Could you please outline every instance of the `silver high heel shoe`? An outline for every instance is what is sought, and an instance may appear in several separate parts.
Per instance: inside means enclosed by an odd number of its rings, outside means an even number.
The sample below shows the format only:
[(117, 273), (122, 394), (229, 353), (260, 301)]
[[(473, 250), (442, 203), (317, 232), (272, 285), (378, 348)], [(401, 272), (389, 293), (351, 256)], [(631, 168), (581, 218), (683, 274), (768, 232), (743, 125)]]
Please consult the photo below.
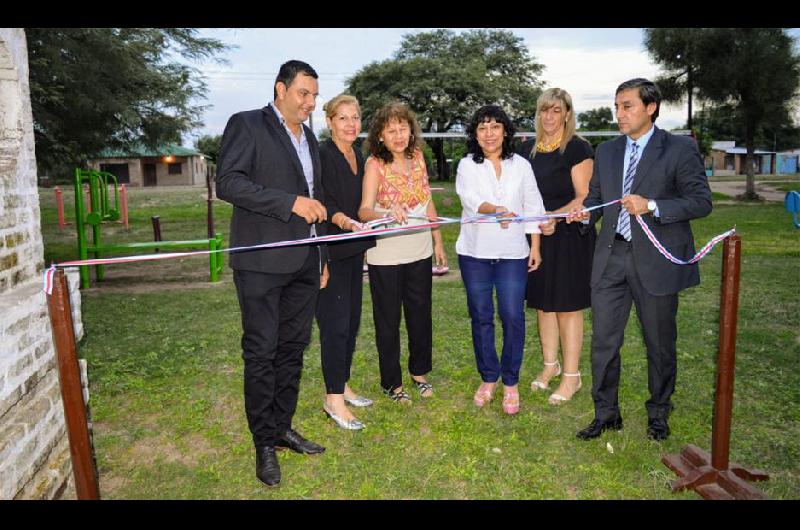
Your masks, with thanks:
[(344, 419), (334, 413), (327, 408), (327, 404), (323, 402), (323, 411), (338, 425), (342, 428), (348, 430), (360, 430), (365, 428), (365, 425), (357, 419), (347, 420)]
[(373, 405), (373, 401), (363, 396), (358, 395), (354, 398), (344, 397), (345, 402), (353, 406), (358, 407), (367, 407)]

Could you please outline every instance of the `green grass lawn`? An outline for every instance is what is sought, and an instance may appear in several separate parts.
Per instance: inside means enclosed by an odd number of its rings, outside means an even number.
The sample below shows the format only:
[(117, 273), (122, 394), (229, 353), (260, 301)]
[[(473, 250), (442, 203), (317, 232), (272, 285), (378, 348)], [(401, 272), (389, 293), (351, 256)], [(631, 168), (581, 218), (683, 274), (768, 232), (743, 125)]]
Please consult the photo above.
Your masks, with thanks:
[[(643, 340), (634, 314), (628, 323), (619, 395), (625, 430), (584, 443), (573, 436), (593, 418), (588, 332), (581, 362), (584, 388), (562, 407), (548, 406), (546, 393), (531, 393), (528, 386), (542, 366), (534, 312), (527, 312), (527, 344), (521, 379), (521, 412), (514, 418), (503, 414), (498, 400), (478, 411), (471, 402), (478, 383), (464, 289), (459, 279), (434, 281), (434, 398), (399, 407), (380, 394), (369, 290), (365, 289), (363, 318), (351, 378), (352, 387), (377, 401), (373, 407), (356, 413), (368, 426), (363, 432), (344, 432), (322, 414), (324, 392), (316, 330), (306, 356), (294, 426), (309, 438), (328, 447), (324, 455), (313, 457), (281, 452), (283, 483), (278, 489), (265, 489), (254, 476), (254, 452), (243, 409), (239, 308), (228, 268), (219, 284), (208, 283), (207, 260), (201, 257), (147, 265), (117, 265), (106, 268), (107, 281), (82, 292), (85, 333), (78, 354), (88, 359), (94, 434), (102, 497), (117, 499), (543, 499), (696, 499), (695, 493), (671, 494), (668, 483), (676, 477), (660, 461), (662, 454), (677, 453), (688, 442), (710, 450), (716, 364), (722, 246), (701, 262), (702, 284), (681, 294), (679, 314), (679, 368), (670, 440), (659, 444), (646, 439), (647, 371)], [(735, 224), (743, 244), (731, 462), (768, 471), (771, 479), (755, 485), (773, 499), (800, 499), (800, 333), (796, 292), (800, 277), (800, 235), (779, 203), (754, 206), (717, 206), (709, 217), (693, 223), (698, 246)], [(164, 239), (200, 238), (205, 234), (205, 190), (193, 188), (186, 190), (131, 189), (131, 232), (117, 225), (108, 227), (106, 240), (152, 240), (149, 216), (160, 215)], [(40, 189), (46, 261), (76, 257), (74, 227), (58, 232), (52, 190)], [(441, 216), (459, 216), (460, 209), (451, 183), (436, 198)], [(454, 245), (458, 227), (442, 227), (451, 267), (457, 267)], [(216, 201), (217, 230), (226, 236), (231, 207)], [(586, 312), (587, 331), (591, 329), (591, 314)]]
[(784, 183), (778, 184), (774, 186), (777, 190), (786, 192), (793, 191), (800, 191), (800, 182), (791, 182), (789, 183)]

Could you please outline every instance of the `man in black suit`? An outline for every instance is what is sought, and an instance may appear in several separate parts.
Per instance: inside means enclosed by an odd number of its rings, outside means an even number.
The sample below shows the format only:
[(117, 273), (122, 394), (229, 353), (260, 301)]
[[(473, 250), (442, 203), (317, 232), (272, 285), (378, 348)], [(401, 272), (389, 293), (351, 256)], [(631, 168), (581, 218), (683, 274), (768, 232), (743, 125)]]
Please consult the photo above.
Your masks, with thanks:
[[(216, 181), (217, 197), (234, 204), (231, 226), (230, 247), (249, 246), (272, 242), (307, 238), (316, 235), (327, 215), (325, 207), (312, 197), (322, 197), (320, 161), (317, 141), (312, 131), (303, 124), (314, 110), (318, 89), (317, 75), (312, 67), (302, 61), (289, 61), (281, 66), (274, 85), (274, 101), (262, 109), (237, 113), (230, 118), (223, 135)], [(256, 475), (265, 485), (276, 486), (281, 476), (275, 449), (286, 448), (305, 454), (322, 453), (324, 448), (304, 438), (292, 428), (292, 418), (296, 408), (304, 351), (310, 342), (312, 318), (318, 292), (327, 280), (327, 266), (321, 258), (319, 246), (292, 247), (232, 253), (230, 260), (242, 315), (245, 408), (256, 451)]]
[(616, 91), (615, 106), (621, 137), (601, 144), (596, 152), (593, 174), (584, 207), (593, 207), (622, 197), (622, 205), (616, 204), (588, 213), (573, 212), (568, 222), (594, 223), (602, 216), (604, 220), (596, 245), (591, 279), (593, 324), (591, 352), (595, 417), (591, 424), (577, 433), (577, 438), (585, 440), (596, 438), (605, 430), (623, 428), (618, 401), (620, 369), (620, 351), (632, 302), (635, 303), (647, 350), (650, 399), (646, 403), (648, 418), (647, 437), (654, 440), (664, 440), (671, 434), (667, 421), (671, 409), (677, 369), (676, 339), (677, 335), (676, 317), (679, 291), (700, 284), (698, 265), (676, 265), (659, 253), (633, 216), (638, 214), (660, 242), (677, 258), (685, 260), (695, 255), (694, 241), (689, 221), (710, 214), (711, 195), (700, 154), (693, 139), (675, 136), (654, 126), (662, 99), (657, 85), (639, 77), (621, 84)]

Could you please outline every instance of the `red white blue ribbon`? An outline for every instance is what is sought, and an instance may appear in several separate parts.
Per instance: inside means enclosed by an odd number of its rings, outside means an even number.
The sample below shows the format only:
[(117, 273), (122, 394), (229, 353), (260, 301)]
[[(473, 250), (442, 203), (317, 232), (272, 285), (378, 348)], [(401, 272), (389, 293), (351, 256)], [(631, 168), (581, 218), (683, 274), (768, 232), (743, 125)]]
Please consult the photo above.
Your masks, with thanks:
[[(503, 214), (486, 214), (458, 219), (445, 217), (425, 218), (428, 222), (412, 225), (378, 228), (377, 227), (396, 222), (392, 216), (374, 220), (364, 224), (370, 229), (362, 231), (261, 244), (252, 246), (235, 247), (223, 249), (165, 253), (68, 261), (51, 265), (44, 273), (44, 290), (48, 295), (52, 293), (54, 275), (57, 268), (80, 266), (102, 265), (141, 261), (151, 261), (189, 257), (221, 252), (228, 253), (313, 244), (313, 245), (368, 237), (394, 235), (423, 229), (434, 228), (446, 224), (454, 224), (498, 222), (544, 222), (554, 218), (566, 218), (570, 213), (556, 213), (536, 216), (498, 217)], [(691, 264), (703, 258), (717, 243), (735, 233), (735, 228), (717, 236), (704, 246), (698, 254), (688, 261), (683, 261), (671, 255), (658, 241), (643, 221), (637, 216), (635, 216), (652, 243), (666, 259), (681, 265)], [(588, 212), (622, 201), (616, 200), (610, 202), (581, 210), (581, 212)]]
[(53, 294), (52, 293), (54, 279), (54, 275), (57, 269), (57, 265), (53, 264), (45, 271), (44, 278), (44, 283), (43, 288), (47, 295)]
[(726, 238), (735, 234), (735, 227), (725, 232), (714, 237), (692, 258), (686, 261), (680, 259), (675, 257), (659, 242), (645, 222), (641, 218), (641, 216), (637, 215), (635, 217), (639, 224), (650, 241), (663, 256), (672, 262), (679, 265), (686, 265), (695, 263), (707, 255), (714, 246)]

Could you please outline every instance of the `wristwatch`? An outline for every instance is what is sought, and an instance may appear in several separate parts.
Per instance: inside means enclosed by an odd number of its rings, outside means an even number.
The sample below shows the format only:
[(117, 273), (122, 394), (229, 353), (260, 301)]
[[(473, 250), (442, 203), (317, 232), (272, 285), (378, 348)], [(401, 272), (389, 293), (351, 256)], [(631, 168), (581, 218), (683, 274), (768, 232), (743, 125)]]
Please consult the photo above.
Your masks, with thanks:
[(656, 201), (651, 199), (647, 201), (647, 208), (650, 213), (654, 212), (656, 208)]

